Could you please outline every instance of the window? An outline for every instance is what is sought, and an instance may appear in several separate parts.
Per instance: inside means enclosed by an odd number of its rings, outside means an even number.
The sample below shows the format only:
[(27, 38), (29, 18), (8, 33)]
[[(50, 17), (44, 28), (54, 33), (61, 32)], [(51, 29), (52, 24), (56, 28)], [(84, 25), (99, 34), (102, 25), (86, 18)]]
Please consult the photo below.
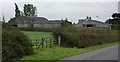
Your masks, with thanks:
[(95, 27), (94, 26), (93, 24), (83, 24), (83, 27), (89, 27), (87, 28), (91, 27)]
[(17, 27), (17, 25), (13, 25), (11, 26)]
[(92, 24), (88, 24), (87, 27), (93, 27), (93, 25)]

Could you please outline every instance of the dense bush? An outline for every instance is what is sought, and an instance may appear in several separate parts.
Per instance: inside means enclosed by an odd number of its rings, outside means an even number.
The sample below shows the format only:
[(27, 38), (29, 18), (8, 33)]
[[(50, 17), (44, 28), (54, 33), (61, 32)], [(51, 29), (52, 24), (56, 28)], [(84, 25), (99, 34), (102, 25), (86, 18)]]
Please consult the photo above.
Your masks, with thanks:
[(17, 59), (23, 57), (23, 56), (33, 54), (32, 44), (27, 37), (27, 36), (17, 30), (13, 27), (7, 26), (8, 25), (3, 25), (2, 38), (2, 60), (4, 61), (8, 60)]
[(53, 34), (55, 39), (57, 40), (55, 41), (58, 41), (58, 37), (60, 34), (61, 38), (61, 46), (71, 47), (75, 47), (82, 48), (91, 46), (96, 45), (98, 45), (106, 43), (117, 42), (118, 40), (118, 35), (117, 31), (108, 30), (96, 29), (79, 29), (71, 27), (72, 28), (66, 28), (61, 27), (57, 28), (56, 30), (54, 30)]
[(16, 28), (22, 31), (35, 31), (48, 32), (53, 32), (51, 31), (55, 29), (53, 28)]

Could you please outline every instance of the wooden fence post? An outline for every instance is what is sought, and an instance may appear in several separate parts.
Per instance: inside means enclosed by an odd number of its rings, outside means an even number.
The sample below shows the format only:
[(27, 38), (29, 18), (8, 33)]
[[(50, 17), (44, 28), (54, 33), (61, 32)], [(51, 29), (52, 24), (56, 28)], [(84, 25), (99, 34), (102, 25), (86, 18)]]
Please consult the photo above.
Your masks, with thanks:
[(60, 47), (61, 42), (61, 38), (59, 34), (58, 39), (58, 44)]

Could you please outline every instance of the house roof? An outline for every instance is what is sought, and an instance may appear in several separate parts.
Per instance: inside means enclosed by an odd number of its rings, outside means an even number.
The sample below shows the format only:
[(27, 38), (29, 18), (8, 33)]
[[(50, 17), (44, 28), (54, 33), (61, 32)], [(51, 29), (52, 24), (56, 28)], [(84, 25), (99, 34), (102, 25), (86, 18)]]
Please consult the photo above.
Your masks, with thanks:
[[(99, 23), (106, 24), (110, 25), (110, 24), (102, 22), (95, 20), (89, 20), (87, 21), (91, 21)], [(78, 23), (80, 23), (86, 21), (86, 19), (80, 19)]]
[(30, 23), (37, 24), (49, 24), (60, 23), (60, 21), (56, 20), (52, 21), (54, 20), (47, 20), (46, 18), (42, 17), (31, 17), (21, 16), (17, 18), (16, 17), (15, 21), (9, 23), (12, 24), (22, 24), (20, 23), (28, 24), (32, 24)]

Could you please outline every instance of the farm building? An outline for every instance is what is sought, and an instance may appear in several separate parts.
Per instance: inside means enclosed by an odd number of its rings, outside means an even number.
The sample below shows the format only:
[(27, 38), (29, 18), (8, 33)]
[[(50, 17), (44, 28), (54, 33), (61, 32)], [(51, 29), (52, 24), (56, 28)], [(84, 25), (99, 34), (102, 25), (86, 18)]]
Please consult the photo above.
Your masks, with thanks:
[(77, 24), (74, 25), (74, 27), (81, 28), (94, 28), (107, 29), (111, 30), (111, 25), (106, 23), (95, 20), (92, 20), (91, 17), (87, 17), (86, 19), (80, 19)]
[(27, 27), (40, 28), (53, 28), (59, 26), (60, 26), (61, 21), (59, 20), (47, 20), (46, 18), (42, 17), (31, 17), (21, 16), (17, 18), (16, 17), (15, 21), (10, 21), (9, 24), (16, 27)]

